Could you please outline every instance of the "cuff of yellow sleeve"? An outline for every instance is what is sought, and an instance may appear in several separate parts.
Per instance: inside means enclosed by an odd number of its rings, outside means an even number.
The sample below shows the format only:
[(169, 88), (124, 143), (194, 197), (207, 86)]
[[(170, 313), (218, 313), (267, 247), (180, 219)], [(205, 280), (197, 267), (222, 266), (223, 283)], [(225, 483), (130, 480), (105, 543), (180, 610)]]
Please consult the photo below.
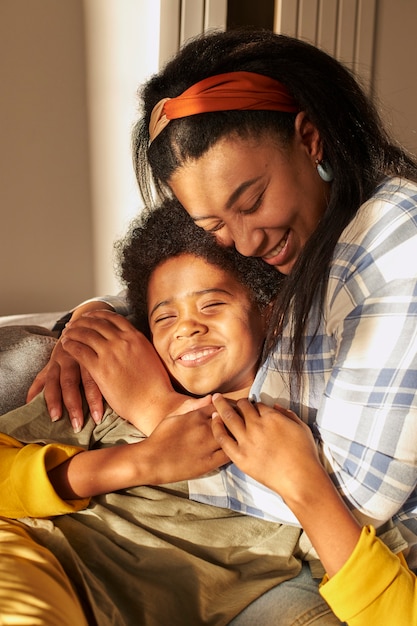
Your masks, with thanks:
[(46, 517), (74, 512), (85, 508), (89, 503), (89, 498), (65, 501), (60, 498), (49, 481), (48, 472), (83, 450), (83, 448), (55, 443), (42, 446), (35, 444), (28, 444), (21, 449), (12, 466), (10, 480), (11, 487), (10, 510), (2, 514), (8, 517), (13, 518), (29, 516), (34, 517)]
[(329, 579), (327, 575), (323, 578), (320, 588), (320, 593), (341, 621), (347, 621), (363, 611), (388, 588), (397, 575), (402, 565), (400, 559), (394, 554), (377, 538), (375, 529), (371, 526), (365, 526), (362, 530), (358, 543), (344, 566), (333, 576)]

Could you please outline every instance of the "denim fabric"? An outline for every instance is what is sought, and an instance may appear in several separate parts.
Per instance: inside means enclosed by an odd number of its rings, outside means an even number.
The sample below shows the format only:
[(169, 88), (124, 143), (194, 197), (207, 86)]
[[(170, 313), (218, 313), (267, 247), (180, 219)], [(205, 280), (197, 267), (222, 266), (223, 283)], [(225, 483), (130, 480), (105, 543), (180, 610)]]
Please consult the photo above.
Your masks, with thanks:
[(319, 581), (312, 578), (308, 564), (304, 566), (298, 576), (282, 583), (272, 589), (253, 602), (232, 621), (229, 626), (288, 626), (339, 626), (343, 624), (333, 613), (327, 604), (321, 597), (318, 590)]
[(36, 375), (47, 363), (56, 340), (52, 332), (47, 329), (36, 326), (25, 326), (5, 326), (0, 328), (0, 416), (25, 404), (27, 392)]

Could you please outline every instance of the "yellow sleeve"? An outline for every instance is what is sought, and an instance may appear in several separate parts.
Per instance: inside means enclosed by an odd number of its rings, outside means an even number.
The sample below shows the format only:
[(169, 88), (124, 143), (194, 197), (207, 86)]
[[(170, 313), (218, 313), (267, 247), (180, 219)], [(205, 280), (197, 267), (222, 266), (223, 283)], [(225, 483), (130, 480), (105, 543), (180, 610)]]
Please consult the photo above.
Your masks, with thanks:
[(35, 444), (23, 444), (10, 436), (0, 433), (0, 516), (14, 518), (27, 517), (46, 517), (74, 512), (84, 508), (88, 505), (90, 499), (83, 499), (68, 501), (62, 500), (54, 490), (48, 476), (50, 470), (82, 451), (82, 448), (57, 443), (45, 445)]
[(394, 555), (377, 536), (374, 527), (364, 527), (359, 540), (351, 556), (339, 572), (330, 579), (326, 576), (323, 580), (320, 589), (320, 593), (330, 606), (338, 618), (350, 626), (368, 626), (373, 623), (382, 626), (401, 626), (417, 624), (417, 593), (416, 576), (410, 571), (402, 554)]

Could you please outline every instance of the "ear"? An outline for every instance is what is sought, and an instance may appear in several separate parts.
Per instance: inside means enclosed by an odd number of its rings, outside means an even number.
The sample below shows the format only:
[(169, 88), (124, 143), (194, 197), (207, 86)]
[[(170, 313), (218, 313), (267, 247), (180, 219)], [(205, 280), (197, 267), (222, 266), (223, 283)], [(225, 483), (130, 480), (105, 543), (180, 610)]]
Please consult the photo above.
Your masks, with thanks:
[(317, 128), (309, 119), (304, 111), (301, 111), (296, 117), (294, 126), (296, 136), (304, 147), (311, 158), (315, 161), (321, 161), (323, 157), (322, 141), (321, 140), (320, 134)]

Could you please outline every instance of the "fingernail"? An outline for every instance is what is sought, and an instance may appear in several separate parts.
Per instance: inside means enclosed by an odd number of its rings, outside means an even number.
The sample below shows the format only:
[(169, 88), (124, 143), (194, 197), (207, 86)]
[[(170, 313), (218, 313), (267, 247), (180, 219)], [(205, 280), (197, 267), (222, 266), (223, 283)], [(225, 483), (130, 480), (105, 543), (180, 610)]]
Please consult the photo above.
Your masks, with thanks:
[(102, 416), (99, 411), (93, 411), (92, 414), (93, 421), (97, 424), (100, 424), (102, 420)]
[(81, 430), (81, 421), (77, 418), (76, 418), (72, 420), (72, 424), (74, 432), (74, 433), (78, 434)]
[(50, 413), (50, 417), (52, 422), (55, 422), (59, 420), (60, 419), (60, 415), (58, 411), (56, 409), (52, 409)]

